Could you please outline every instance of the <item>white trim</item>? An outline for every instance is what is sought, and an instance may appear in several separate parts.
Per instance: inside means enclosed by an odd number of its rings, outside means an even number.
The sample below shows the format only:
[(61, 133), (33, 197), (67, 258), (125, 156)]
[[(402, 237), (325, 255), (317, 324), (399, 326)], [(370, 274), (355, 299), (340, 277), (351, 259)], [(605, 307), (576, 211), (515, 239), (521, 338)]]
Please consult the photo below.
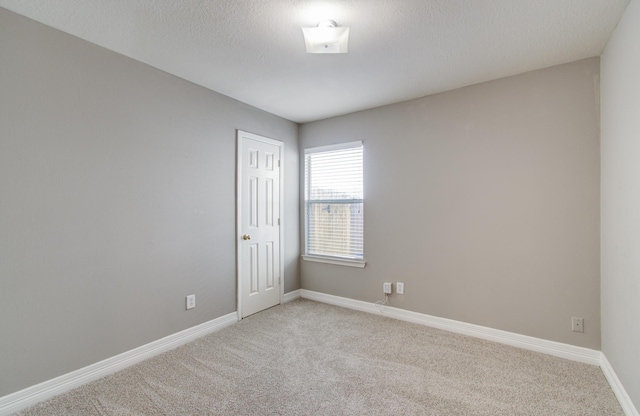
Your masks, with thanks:
[(615, 395), (619, 402), (626, 416), (640, 416), (640, 414), (634, 405), (621, 382), (617, 376), (613, 368), (603, 353), (601, 357), (601, 361), (600, 366)]
[[(373, 304), (303, 289), (299, 289), (284, 294), (283, 303), (291, 302), (299, 297), (375, 314), (381, 314), (394, 318), (502, 343), (590, 364), (599, 365), (621, 406), (626, 416), (640, 416), (634, 405), (605, 355), (601, 352), (493, 329), (413, 312), (387, 306), (382, 314)], [(142, 361), (234, 324), (238, 321), (237, 313), (233, 312), (223, 316), (99, 362), (0, 398), (0, 416), (6, 416), (95, 380), (116, 372)], [(495, 332), (501, 333), (501, 337), (481, 336), (480, 332), (491, 334)], [(548, 343), (552, 343), (552, 350), (538, 348)], [(505, 342), (507, 339), (515, 339), (518, 343)], [(437, 320), (436, 324), (432, 324), (432, 320)], [(588, 360), (575, 359), (581, 357)], [(597, 357), (598, 362), (592, 362)]]
[(295, 300), (301, 298), (300, 289), (298, 289), (284, 294), (283, 301), (283, 303), (288, 303)]
[(57, 395), (64, 393), (92, 381), (116, 372), (142, 361), (180, 346), (193, 340), (237, 323), (237, 312), (233, 312), (215, 319), (168, 336), (88, 366), (24, 389), (0, 398), (0, 416), (8, 415)]
[(243, 301), (242, 298), (242, 283), (241, 274), (242, 270), (241, 257), (241, 252), (242, 254), (240, 233), (242, 228), (241, 221), (242, 217), (241, 213), (242, 199), (241, 193), (242, 167), (242, 144), (241, 131), (237, 129), (236, 134), (236, 191), (236, 271), (237, 292), (236, 294), (237, 308), (237, 319), (238, 321), (242, 320)]
[(325, 257), (313, 255), (302, 255), (303, 260), (308, 261), (323, 263), (353, 267), (364, 268), (366, 264), (366, 260), (344, 259), (337, 257)]
[(401, 320), (488, 340), (579, 362), (599, 366), (613, 391), (626, 416), (640, 416), (624, 387), (606, 357), (602, 352), (590, 349), (509, 332), (424, 314), (387, 306), (381, 312), (375, 304), (303, 289), (299, 289), (302, 298), (375, 314), (382, 315)]
[(331, 295), (304, 289), (300, 289), (300, 294), (303, 299), (307, 299), (374, 314), (386, 316), (397, 319), (492, 341), (583, 363), (599, 366), (613, 391), (626, 416), (640, 416), (640, 415), (605, 355), (600, 351), (542, 339), (476, 325), (387, 306), (381, 312), (375, 304), (367, 302)]
[(372, 303), (350, 299), (302, 289), (301, 294), (302, 298), (308, 299), (375, 314), (382, 315), (401, 320), (471, 336), (546, 354), (594, 365), (600, 365), (600, 351), (537, 338), (481, 326), (391, 307), (385, 306), (382, 312)]
[(330, 145), (320, 146), (308, 148), (304, 149), (304, 155), (309, 154), (322, 152), (342, 150), (360, 147), (364, 146), (362, 141), (353, 141), (351, 142), (341, 143)]
[(238, 321), (242, 320), (242, 310), (243, 306), (242, 297), (242, 282), (241, 278), (242, 267), (241, 250), (242, 246), (241, 233), (241, 215), (242, 193), (240, 193), (242, 177), (242, 143), (245, 138), (270, 144), (278, 147), (279, 151), (279, 196), (279, 224), (280, 284), (279, 302), (281, 305), (284, 301), (284, 204), (284, 142), (240, 130), (237, 130), (237, 143), (236, 168), (237, 172), (236, 183), (236, 270), (237, 292), (237, 309)]

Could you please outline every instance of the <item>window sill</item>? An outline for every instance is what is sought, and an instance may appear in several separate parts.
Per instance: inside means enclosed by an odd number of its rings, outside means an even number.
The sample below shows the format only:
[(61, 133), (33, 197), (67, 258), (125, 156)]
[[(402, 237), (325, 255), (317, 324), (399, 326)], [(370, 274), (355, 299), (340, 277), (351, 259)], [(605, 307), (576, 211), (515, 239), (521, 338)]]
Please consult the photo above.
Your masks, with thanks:
[(327, 257), (311, 255), (302, 255), (302, 258), (306, 261), (318, 262), (323, 263), (338, 265), (347, 266), (351, 267), (364, 268), (366, 264), (366, 260), (359, 260), (345, 259), (334, 257)]

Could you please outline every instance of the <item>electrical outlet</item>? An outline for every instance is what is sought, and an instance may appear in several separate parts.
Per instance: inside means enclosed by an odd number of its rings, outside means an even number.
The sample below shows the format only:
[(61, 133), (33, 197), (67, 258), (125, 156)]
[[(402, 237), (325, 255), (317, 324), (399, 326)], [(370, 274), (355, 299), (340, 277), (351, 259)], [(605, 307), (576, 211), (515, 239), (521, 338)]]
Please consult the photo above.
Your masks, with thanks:
[(386, 294), (391, 294), (392, 292), (392, 283), (390, 282), (384, 282), (383, 285), (383, 293)]
[(396, 293), (399, 294), (404, 294), (404, 283), (402, 282), (397, 282), (396, 285)]
[(186, 298), (186, 309), (188, 310), (194, 308), (195, 308), (195, 294), (191, 295), (188, 295)]
[(582, 318), (576, 317), (572, 317), (572, 331), (577, 332), (583, 333), (584, 331), (584, 319)]

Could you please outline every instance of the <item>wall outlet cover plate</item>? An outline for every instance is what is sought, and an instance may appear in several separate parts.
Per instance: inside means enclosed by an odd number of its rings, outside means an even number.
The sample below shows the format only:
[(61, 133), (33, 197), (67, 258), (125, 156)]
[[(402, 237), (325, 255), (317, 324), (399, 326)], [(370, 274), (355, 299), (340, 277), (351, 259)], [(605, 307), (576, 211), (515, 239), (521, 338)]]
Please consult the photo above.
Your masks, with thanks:
[(383, 293), (386, 294), (391, 294), (392, 292), (392, 283), (390, 282), (387, 282), (383, 283)]
[(186, 298), (186, 308), (187, 310), (191, 309), (195, 307), (195, 295), (188, 295)]

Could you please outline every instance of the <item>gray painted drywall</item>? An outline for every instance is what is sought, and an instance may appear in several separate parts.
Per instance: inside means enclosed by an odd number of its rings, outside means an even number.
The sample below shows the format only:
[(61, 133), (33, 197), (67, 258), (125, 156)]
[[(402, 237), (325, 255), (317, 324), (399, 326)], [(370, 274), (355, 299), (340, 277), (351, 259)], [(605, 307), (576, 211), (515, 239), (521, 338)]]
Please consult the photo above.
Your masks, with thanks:
[[(391, 295), (390, 305), (409, 310), (594, 349), (600, 349), (599, 238), (599, 58), (592, 58), (389, 106), (301, 125), (300, 148), (357, 140), (364, 141), (365, 209), (365, 269), (301, 261), (301, 285), (305, 289), (371, 302), (381, 299), (383, 281), (405, 282), (405, 295)], [(584, 317), (585, 333), (571, 332), (571, 316)]]
[(602, 197), (601, 254), (602, 351), (609, 361), (637, 409), (640, 409), (640, 111), (640, 1), (632, 0), (611, 38), (602, 56), (601, 64), (602, 78), (601, 150), (602, 154)]
[[(221, 316), (236, 310), (235, 235), (236, 128), (284, 141), (285, 145), (285, 291), (299, 289), (299, 199), (297, 125), (12, 13), (0, 7), (0, 397)], [(185, 311), (185, 295), (196, 293), (197, 308)]]

